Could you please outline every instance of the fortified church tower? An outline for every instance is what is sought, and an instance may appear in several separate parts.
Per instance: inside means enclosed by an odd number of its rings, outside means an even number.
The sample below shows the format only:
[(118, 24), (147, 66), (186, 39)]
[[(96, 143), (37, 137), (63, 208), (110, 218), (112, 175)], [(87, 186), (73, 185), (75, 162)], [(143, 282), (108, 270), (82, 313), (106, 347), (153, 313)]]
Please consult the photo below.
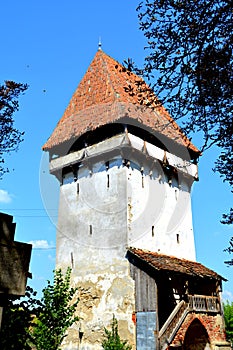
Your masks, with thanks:
[[(80, 296), (79, 309), (80, 323), (71, 328), (64, 344), (63, 349), (101, 349), (104, 327), (108, 327), (114, 314), (118, 320), (120, 335), (138, 350), (185, 346), (202, 341), (208, 346), (226, 346), (219, 296), (222, 277), (195, 261), (195, 251), (190, 198), (191, 185), (198, 179), (197, 161), (200, 151), (190, 142), (164, 108), (156, 105), (156, 99), (144, 81), (99, 49), (51, 136), (42, 148), (50, 153), (50, 171), (60, 182), (60, 197), (57, 234), (57, 266), (65, 270), (68, 266), (72, 266), (72, 283), (79, 287)], [(214, 333), (205, 325), (209, 322), (219, 328)]]

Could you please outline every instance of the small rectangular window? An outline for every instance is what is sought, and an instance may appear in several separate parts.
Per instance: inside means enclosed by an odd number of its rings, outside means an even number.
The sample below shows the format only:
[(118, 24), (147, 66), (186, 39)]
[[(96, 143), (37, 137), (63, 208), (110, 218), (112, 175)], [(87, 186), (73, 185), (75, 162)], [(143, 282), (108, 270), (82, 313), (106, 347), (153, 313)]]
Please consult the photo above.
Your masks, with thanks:
[(71, 252), (71, 266), (73, 270), (74, 265), (73, 252)]

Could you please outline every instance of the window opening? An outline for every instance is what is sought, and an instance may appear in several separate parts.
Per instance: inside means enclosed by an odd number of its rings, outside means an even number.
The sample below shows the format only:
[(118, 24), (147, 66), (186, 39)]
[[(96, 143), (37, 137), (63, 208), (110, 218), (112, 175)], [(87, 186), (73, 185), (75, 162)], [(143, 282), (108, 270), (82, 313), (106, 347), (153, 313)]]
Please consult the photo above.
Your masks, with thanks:
[(71, 266), (73, 269), (74, 265), (73, 252), (71, 252)]
[(144, 188), (144, 175), (142, 175), (142, 188)]

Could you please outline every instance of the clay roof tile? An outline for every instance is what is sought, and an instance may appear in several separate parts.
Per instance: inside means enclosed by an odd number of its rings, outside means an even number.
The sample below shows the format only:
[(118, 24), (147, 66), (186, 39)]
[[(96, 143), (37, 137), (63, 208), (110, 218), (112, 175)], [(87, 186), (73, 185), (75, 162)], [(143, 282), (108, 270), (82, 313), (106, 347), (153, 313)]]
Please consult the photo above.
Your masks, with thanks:
[(179, 258), (173, 256), (169, 256), (145, 250), (134, 248), (128, 248), (128, 252), (132, 254), (139, 259), (149, 265), (154, 269), (158, 271), (162, 270), (165, 271), (169, 271), (181, 274), (184, 274), (196, 277), (203, 278), (209, 278), (219, 280), (227, 280), (221, 276), (214, 271), (197, 262)]
[[(50, 150), (68, 141), (76, 139), (88, 130), (94, 130), (99, 126), (106, 124), (115, 122), (127, 116), (132, 120), (137, 120), (143, 125), (167, 137), (172, 139), (179, 144), (186, 147), (196, 153), (200, 153), (198, 149), (191, 143), (168, 113), (163, 106), (155, 105), (153, 101), (150, 106), (145, 106), (146, 96), (149, 100), (152, 93), (154, 102), (156, 97), (145, 82), (140, 77), (129, 71), (119, 63), (101, 50), (98, 50), (88, 69), (73, 95), (62, 117), (55, 128), (52, 134), (42, 148), (45, 150)], [(144, 104), (141, 105), (139, 99), (140, 93), (143, 97)], [(139, 91), (143, 86), (143, 92)]]

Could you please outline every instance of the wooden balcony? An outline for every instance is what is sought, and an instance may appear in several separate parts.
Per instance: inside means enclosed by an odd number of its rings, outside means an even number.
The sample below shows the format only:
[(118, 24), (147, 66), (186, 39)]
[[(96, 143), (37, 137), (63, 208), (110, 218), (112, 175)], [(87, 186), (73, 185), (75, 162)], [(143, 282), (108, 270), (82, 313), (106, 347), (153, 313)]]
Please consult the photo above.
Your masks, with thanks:
[(194, 311), (201, 312), (208, 312), (217, 313), (221, 311), (221, 309), (219, 299), (218, 297), (209, 296), (199, 295), (189, 295), (188, 297), (189, 305), (189, 309)]

